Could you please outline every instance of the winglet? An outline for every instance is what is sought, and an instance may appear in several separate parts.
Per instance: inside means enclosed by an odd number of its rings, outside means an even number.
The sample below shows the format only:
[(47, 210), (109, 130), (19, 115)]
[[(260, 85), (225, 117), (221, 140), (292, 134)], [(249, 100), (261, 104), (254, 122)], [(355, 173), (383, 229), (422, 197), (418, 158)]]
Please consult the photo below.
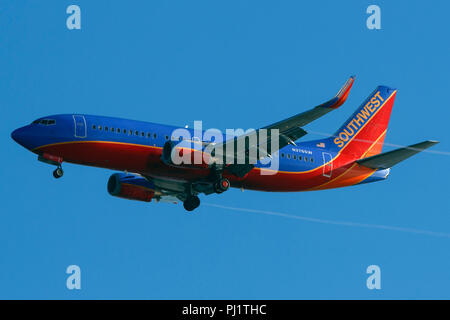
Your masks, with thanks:
[(355, 76), (351, 76), (341, 88), (338, 92), (335, 97), (322, 105), (322, 107), (330, 108), (335, 109), (342, 105), (346, 100), (353, 84), (355, 79)]

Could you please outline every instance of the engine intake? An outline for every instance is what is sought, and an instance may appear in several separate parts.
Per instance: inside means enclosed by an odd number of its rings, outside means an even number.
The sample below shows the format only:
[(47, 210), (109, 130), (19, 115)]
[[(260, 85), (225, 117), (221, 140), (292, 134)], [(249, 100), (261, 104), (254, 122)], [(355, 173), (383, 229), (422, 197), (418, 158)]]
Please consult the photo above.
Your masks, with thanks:
[(135, 200), (149, 202), (151, 201), (154, 195), (154, 187), (153, 183), (142, 177), (136, 175), (130, 174), (120, 173), (116, 173), (111, 175), (108, 181), (107, 186), (108, 193), (113, 196), (127, 199), (131, 200)]

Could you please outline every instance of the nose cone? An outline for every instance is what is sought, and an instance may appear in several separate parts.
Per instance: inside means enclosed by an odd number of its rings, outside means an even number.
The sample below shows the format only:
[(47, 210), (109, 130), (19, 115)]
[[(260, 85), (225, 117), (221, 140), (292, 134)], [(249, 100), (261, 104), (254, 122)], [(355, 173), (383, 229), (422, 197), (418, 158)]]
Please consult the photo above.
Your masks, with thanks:
[(15, 130), (11, 133), (11, 138), (19, 144), (28, 149), (31, 147), (31, 139), (32, 137), (29, 131), (28, 125), (24, 127), (22, 127)]
[(14, 130), (11, 134), (11, 138), (15, 141), (20, 144), (21, 137), (23, 136), (23, 132), (22, 128), (21, 128)]

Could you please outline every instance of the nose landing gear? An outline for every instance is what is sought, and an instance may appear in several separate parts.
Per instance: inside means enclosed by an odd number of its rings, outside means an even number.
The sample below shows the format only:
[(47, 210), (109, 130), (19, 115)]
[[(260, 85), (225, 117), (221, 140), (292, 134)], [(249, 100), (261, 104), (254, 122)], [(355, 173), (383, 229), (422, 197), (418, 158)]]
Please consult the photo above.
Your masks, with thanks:
[(52, 165), (54, 165), (57, 167), (53, 172), (53, 177), (57, 179), (62, 177), (64, 173), (64, 172), (61, 165), (63, 161), (63, 157), (56, 156), (49, 154), (45, 153), (43, 154), (38, 156), (38, 160), (45, 163)]
[(64, 172), (61, 166), (57, 167), (53, 172), (53, 177), (57, 179), (61, 178), (63, 176)]

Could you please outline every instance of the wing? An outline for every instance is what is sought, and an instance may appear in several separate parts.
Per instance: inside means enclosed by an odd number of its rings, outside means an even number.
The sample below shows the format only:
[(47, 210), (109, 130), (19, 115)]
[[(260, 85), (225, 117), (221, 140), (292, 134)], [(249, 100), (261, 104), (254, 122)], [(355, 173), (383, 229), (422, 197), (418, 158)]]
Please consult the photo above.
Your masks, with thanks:
[[(351, 76), (346, 82), (336, 95), (330, 100), (307, 111), (303, 112), (284, 120), (275, 123), (268, 126), (264, 127), (264, 129), (278, 129), (280, 133), (290, 137), (290, 132), (296, 130), (300, 127), (304, 126), (342, 105), (346, 100), (354, 81), (355, 77)], [(295, 133), (292, 137), (295, 138)]]
[[(227, 168), (230, 172), (241, 177), (250, 171), (256, 161), (249, 163), (249, 158), (251, 154), (257, 154), (257, 158), (263, 158), (270, 155), (289, 144), (295, 145), (295, 141), (308, 133), (302, 127), (321, 117), (342, 105), (346, 100), (354, 81), (355, 77), (351, 76), (344, 85), (332, 99), (309, 110), (283, 120), (264, 127), (248, 134), (245, 134), (223, 143), (218, 150), (224, 150), (236, 149), (237, 144), (245, 145), (244, 152), (233, 152), (234, 160), (232, 165), (228, 165)], [(258, 139), (251, 139), (253, 134)], [(272, 139), (277, 139), (276, 143), (273, 143)], [(278, 130), (278, 135), (272, 134)], [(278, 146), (272, 150), (272, 146)], [(229, 163), (229, 161), (224, 161), (224, 163)]]
[(401, 148), (380, 154), (366, 158), (361, 159), (355, 162), (359, 164), (369, 168), (376, 169), (385, 169), (390, 168), (395, 165), (404, 160), (438, 143), (438, 141), (425, 141), (420, 143), (414, 144), (407, 147)]

